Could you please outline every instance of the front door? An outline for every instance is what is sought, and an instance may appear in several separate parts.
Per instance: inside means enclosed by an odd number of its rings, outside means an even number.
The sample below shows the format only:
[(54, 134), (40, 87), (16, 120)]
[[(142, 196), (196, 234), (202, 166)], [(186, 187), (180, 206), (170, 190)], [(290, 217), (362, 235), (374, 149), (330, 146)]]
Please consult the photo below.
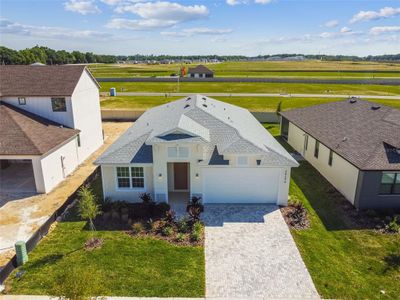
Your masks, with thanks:
[(177, 190), (188, 190), (188, 163), (182, 163), (178, 162), (180, 163), (175, 163), (173, 164), (174, 172), (174, 189)]

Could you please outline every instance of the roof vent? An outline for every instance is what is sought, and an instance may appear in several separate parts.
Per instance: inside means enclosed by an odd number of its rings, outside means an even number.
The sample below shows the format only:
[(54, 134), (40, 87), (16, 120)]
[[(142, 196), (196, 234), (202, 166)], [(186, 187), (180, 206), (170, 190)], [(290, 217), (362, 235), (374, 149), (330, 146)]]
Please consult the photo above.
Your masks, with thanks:
[(184, 107), (185, 109), (191, 106), (188, 104), (187, 103)]
[(353, 97), (349, 99), (351, 100), (349, 102), (352, 104), (357, 102), (357, 99)]
[(202, 106), (207, 108), (207, 104), (203, 104)]
[(373, 110), (377, 110), (380, 109), (380, 106), (378, 105), (374, 105), (370, 108)]
[(347, 141), (347, 137), (345, 137), (342, 139), (342, 143), (343, 142)]
[(201, 98), (204, 100), (206, 100), (206, 98), (204, 97)]
[(147, 126), (149, 126), (149, 123), (147, 121)]
[(191, 100), (191, 97), (189, 97), (185, 100), (187, 101)]
[(257, 165), (261, 165), (261, 160), (256, 160)]

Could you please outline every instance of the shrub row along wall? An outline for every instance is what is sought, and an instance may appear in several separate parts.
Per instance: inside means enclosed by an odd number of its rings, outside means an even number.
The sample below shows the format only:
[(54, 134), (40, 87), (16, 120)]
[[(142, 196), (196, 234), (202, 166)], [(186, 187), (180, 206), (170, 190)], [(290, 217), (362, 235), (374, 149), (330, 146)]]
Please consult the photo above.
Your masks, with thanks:
[[(102, 109), (101, 111), (102, 121), (134, 121), (138, 119), (145, 111), (127, 110), (112, 110)], [(273, 123), (279, 123), (279, 116), (274, 112), (251, 112), (258, 121), (264, 123), (264, 122)]]
[[(66, 200), (63, 205), (54, 212), (50, 217), (29, 239), (26, 243), (28, 253), (32, 251), (42, 238), (47, 235), (50, 227), (57, 219), (60, 216), (64, 213), (67, 208), (77, 197), (78, 192), (80, 188), (89, 184), (99, 176), (100, 176), (100, 168), (98, 167), (88, 176), (81, 186), (78, 187)], [(3, 283), (11, 273), (13, 270), (17, 268), (17, 260), (15, 255), (0, 271), (0, 283)]]

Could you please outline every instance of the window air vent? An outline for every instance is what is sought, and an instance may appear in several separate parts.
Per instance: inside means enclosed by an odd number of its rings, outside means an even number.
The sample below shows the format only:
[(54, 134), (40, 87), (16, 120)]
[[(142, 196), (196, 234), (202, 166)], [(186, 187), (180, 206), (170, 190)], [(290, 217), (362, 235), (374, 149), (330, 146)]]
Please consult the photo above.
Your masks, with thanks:
[(370, 108), (373, 110), (377, 110), (380, 109), (380, 106), (378, 105), (374, 105)]

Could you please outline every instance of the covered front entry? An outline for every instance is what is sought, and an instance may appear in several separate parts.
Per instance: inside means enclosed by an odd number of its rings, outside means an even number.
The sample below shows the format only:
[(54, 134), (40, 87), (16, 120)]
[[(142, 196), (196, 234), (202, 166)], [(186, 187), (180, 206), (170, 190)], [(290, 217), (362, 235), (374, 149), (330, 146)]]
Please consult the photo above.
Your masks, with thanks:
[(174, 210), (185, 209), (190, 197), (190, 164), (187, 162), (172, 162), (168, 164), (168, 202)]
[(31, 160), (10, 160), (0, 159), (0, 206), (8, 201), (13, 200), (24, 198), (36, 194), (36, 188), (34, 174)]

